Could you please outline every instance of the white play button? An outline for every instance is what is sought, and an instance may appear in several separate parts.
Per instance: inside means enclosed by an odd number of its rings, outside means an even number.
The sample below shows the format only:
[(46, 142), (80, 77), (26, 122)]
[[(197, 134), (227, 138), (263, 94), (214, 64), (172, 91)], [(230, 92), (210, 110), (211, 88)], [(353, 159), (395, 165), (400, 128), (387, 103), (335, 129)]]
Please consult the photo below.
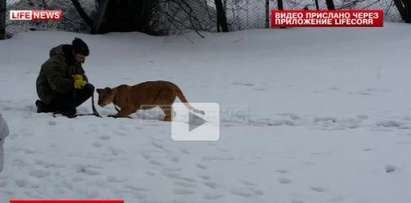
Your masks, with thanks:
[(178, 141), (217, 141), (219, 138), (219, 105), (215, 103), (191, 103), (191, 105), (200, 110), (204, 111), (204, 114), (199, 114), (195, 112), (190, 111), (183, 103), (174, 103), (172, 108), (175, 114), (171, 124), (172, 139)]
[(189, 131), (191, 131), (206, 123), (207, 121), (201, 117), (191, 112), (189, 112)]

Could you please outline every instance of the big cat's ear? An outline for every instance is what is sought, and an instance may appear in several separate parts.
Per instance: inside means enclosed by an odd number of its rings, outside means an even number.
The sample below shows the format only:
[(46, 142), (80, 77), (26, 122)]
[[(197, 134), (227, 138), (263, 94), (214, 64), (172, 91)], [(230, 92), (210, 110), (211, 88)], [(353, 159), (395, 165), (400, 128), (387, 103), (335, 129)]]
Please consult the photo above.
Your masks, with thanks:
[(112, 89), (108, 87), (107, 87), (103, 90), (107, 92), (107, 93), (111, 93), (112, 91)]

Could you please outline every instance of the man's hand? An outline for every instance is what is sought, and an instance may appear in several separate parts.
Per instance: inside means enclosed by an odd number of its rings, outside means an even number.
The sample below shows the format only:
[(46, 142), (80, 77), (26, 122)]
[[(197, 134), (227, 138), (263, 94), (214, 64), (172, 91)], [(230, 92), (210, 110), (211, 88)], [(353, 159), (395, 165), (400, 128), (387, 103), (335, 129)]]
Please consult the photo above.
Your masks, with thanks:
[(74, 81), (74, 88), (77, 89), (82, 89), (87, 83), (88, 82), (84, 79), (83, 75), (79, 74), (76, 74), (72, 76)]

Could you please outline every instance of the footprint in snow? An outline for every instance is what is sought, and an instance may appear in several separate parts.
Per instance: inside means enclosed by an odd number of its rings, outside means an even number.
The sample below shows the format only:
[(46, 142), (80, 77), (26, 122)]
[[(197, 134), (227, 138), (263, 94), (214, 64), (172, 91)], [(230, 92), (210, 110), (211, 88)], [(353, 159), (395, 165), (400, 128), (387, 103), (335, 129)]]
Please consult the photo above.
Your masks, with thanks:
[(87, 199), (97, 199), (99, 196), (99, 192), (97, 190), (93, 190), (89, 191), (91, 190), (88, 190), (84, 191), (80, 191), (86, 195)]
[(296, 114), (292, 113), (279, 113), (281, 114), (277, 114), (281, 116), (290, 118), (292, 120), (297, 121), (295, 120), (299, 120), (302, 118)]
[(104, 135), (105, 136), (100, 136), (99, 139), (104, 140), (109, 140), (112, 138), (110, 136)]
[(233, 82), (232, 85), (238, 86), (242, 86), (251, 87), (255, 85), (252, 83), (237, 82), (236, 82)]
[(369, 116), (365, 115), (361, 115), (363, 114), (355, 116), (359, 119), (364, 120), (365, 120), (369, 118)]
[(147, 171), (144, 173), (150, 176), (154, 176), (157, 174), (155, 172), (151, 171)]
[(22, 188), (25, 187), (28, 183), (28, 181), (23, 179), (17, 179), (16, 181), (15, 179), (15, 183), (18, 187)]
[(288, 173), (288, 170), (279, 169), (275, 171), (278, 173), (284, 174)]
[(162, 166), (164, 165), (160, 162), (155, 160), (151, 160), (148, 162), (152, 165), (158, 166)]
[(265, 91), (267, 89), (263, 88), (254, 88), (255, 91)]
[(241, 180), (241, 183), (246, 186), (256, 186), (256, 184), (250, 181), (246, 180)]
[(92, 176), (98, 175), (102, 174), (98, 171), (94, 169), (98, 168), (99, 167), (87, 166), (77, 166), (76, 168), (76, 172), (79, 173), (80, 173)]
[(339, 196), (329, 199), (330, 202), (342, 202), (346, 199), (342, 196)]
[(72, 181), (73, 182), (78, 182), (76, 183), (80, 182), (85, 181), (85, 179), (81, 177), (77, 176), (76, 176), (71, 179)]
[(311, 154), (312, 156), (316, 156), (329, 155), (329, 153), (327, 152), (312, 152)]
[(56, 126), (57, 123), (54, 121), (49, 121), (48, 124), (50, 126)]
[(170, 160), (171, 162), (178, 163), (180, 161), (179, 157), (171, 157)]
[(386, 165), (385, 168), (385, 172), (387, 173), (391, 173), (396, 171), (397, 169), (397, 167), (392, 165)]
[(262, 190), (256, 189), (252, 189), (255, 194), (260, 196), (264, 195), (264, 192)]
[(114, 133), (120, 136), (127, 136), (128, 134), (126, 131), (122, 130), (118, 130)]
[(186, 182), (180, 181), (176, 181), (175, 180), (174, 185), (179, 186), (185, 188), (194, 188), (198, 186), (194, 183), (188, 182)]
[(182, 168), (176, 167), (164, 167), (163, 170), (171, 173), (174, 173), (182, 171)]
[(206, 200), (214, 200), (219, 199), (225, 196), (221, 194), (207, 193), (203, 195), (203, 198)]
[(378, 124), (375, 124), (379, 127), (392, 128), (400, 128), (402, 124), (401, 123), (396, 121), (389, 120), (387, 121), (381, 121), (376, 123)]
[(179, 176), (176, 176), (175, 178), (180, 180), (193, 183), (197, 181), (196, 180), (192, 178)]
[(121, 178), (113, 176), (107, 176), (106, 179), (108, 182), (115, 183), (122, 183), (127, 181), (127, 179), (125, 178)]
[(242, 188), (235, 188), (230, 191), (231, 193), (231, 194), (242, 197), (247, 198), (253, 196), (254, 194), (250, 189)]
[(200, 169), (204, 169), (203, 170), (207, 169), (207, 166), (206, 166), (202, 164), (197, 164), (196, 167)]
[(292, 180), (287, 178), (279, 178), (278, 181), (279, 183), (284, 184), (288, 184), (292, 183)]
[(180, 149), (181, 153), (186, 154), (190, 154), (190, 152), (186, 149)]
[(117, 156), (122, 153), (122, 150), (120, 149), (115, 148), (111, 147), (109, 147), (109, 150), (113, 156)]
[(150, 189), (142, 187), (138, 187), (131, 185), (126, 185), (125, 188), (131, 190), (135, 191), (136, 192), (146, 192), (150, 191)]
[(312, 166), (316, 165), (315, 162), (309, 161), (305, 161), (304, 160), (303, 165), (308, 166)]
[(204, 182), (204, 185), (212, 189), (217, 189), (218, 185), (217, 183), (211, 181), (208, 181)]
[(394, 144), (401, 145), (410, 145), (411, 143), (410, 141), (399, 141), (401, 142), (397, 142)]
[(337, 122), (337, 118), (331, 117), (315, 117), (314, 119), (314, 123), (335, 123)]
[(30, 176), (38, 178), (42, 178), (46, 177), (50, 175), (50, 172), (44, 170), (34, 169), (35, 170), (31, 170), (29, 173)]
[(61, 169), (59, 168), (63, 168), (67, 167), (63, 164), (49, 163), (42, 160), (35, 160), (34, 164), (35, 162), (35, 166), (36, 165), (40, 166), (46, 169), (51, 168), (56, 168)]
[(210, 176), (206, 175), (200, 175), (199, 177), (204, 180), (209, 180), (212, 178)]
[(323, 192), (326, 190), (324, 188), (316, 186), (314, 186), (310, 187), (311, 190), (317, 192)]
[(152, 146), (158, 149), (163, 151), (167, 151), (167, 149), (165, 149), (165, 147), (161, 144), (157, 142), (153, 141), (152, 144)]
[(145, 152), (141, 152), (140, 154), (144, 159), (148, 161), (152, 159), (151, 155), (149, 155), (149, 154)]
[(10, 107), (3, 107), (4, 112), (5, 111), (9, 111), (14, 110)]
[(194, 194), (195, 192), (195, 191), (187, 189), (183, 189), (175, 188), (174, 190), (173, 188), (173, 193), (177, 195), (187, 195)]
[(8, 185), (8, 181), (6, 180), (0, 180), (0, 188), (3, 188), (7, 186)]
[(92, 145), (94, 146), (92, 147), (99, 148), (103, 145), (102, 144), (98, 142), (94, 142)]

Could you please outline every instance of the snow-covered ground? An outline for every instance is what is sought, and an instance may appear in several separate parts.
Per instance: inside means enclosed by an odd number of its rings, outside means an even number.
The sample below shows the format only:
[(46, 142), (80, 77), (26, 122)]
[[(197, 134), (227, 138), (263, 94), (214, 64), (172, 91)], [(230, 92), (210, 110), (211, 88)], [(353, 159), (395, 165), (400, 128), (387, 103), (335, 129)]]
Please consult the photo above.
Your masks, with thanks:
[[(138, 33), (115, 33), (104, 35), (86, 35), (62, 32), (35, 32), (21, 33), (6, 41), (0, 41), (0, 85), (1, 89), (0, 110), (9, 125), (10, 134), (5, 143), (5, 169), (0, 175), (0, 203), (16, 199), (125, 199), (127, 203), (154, 202), (190, 203), (195, 202), (259, 202), (304, 203), (339, 202), (360, 203), (411, 202), (411, 60), (411, 26), (402, 24), (387, 24), (383, 29), (296, 29), (255, 30), (223, 34), (207, 34), (204, 40), (194, 34), (166, 37), (152, 37)], [(70, 42), (77, 35), (90, 44), (91, 54), (85, 66), (89, 78), (97, 87), (114, 86), (124, 83), (133, 84), (149, 80), (170, 80), (179, 85), (191, 102), (218, 102), (222, 107), (221, 136), (219, 142), (177, 142), (170, 140), (170, 123), (154, 120), (162, 115), (156, 110), (141, 112), (132, 119), (80, 117), (74, 119), (34, 113), (35, 82), (40, 66), (47, 58), (49, 49), (57, 44)], [(114, 112), (113, 107), (99, 108), (100, 113), (107, 115)], [(89, 101), (80, 108), (80, 112), (90, 112), (91, 108)]]

